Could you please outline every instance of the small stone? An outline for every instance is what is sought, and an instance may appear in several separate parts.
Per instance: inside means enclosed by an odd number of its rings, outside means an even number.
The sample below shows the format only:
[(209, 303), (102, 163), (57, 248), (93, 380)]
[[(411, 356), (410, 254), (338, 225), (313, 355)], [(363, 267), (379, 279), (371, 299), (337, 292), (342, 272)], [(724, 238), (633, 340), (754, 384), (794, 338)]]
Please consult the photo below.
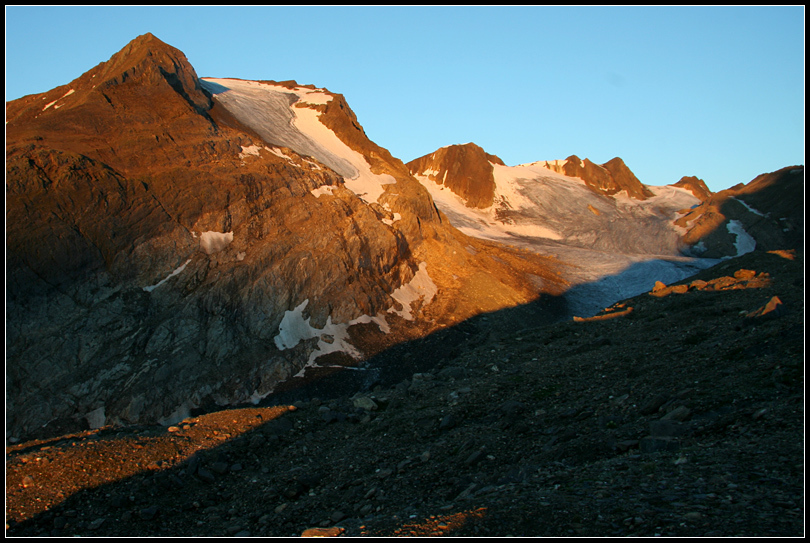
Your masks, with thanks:
[(201, 467), (197, 469), (197, 474), (200, 479), (205, 482), (212, 483), (215, 481), (215, 475), (205, 468)]
[(156, 505), (155, 505), (142, 509), (140, 512), (140, 517), (145, 520), (149, 520), (153, 519), (157, 515), (159, 511), (159, 507)]
[(486, 457), (486, 453), (483, 449), (479, 449), (468, 456), (464, 462), (464, 465), (471, 466), (476, 464)]
[(303, 531), (300, 537), (336, 537), (343, 533), (345, 529), (341, 527), (330, 527), (326, 528), (310, 528)]
[(665, 415), (662, 420), (684, 421), (691, 415), (691, 410), (684, 406), (679, 406)]
[(658, 411), (663, 404), (669, 399), (668, 395), (662, 394), (658, 394), (644, 405), (640, 410), (641, 414), (646, 415), (652, 414)]
[(457, 425), (457, 421), (453, 414), (449, 414), (443, 418), (440, 423), (439, 428), (440, 431), (445, 431), (449, 430), (453, 428)]
[(353, 402), (354, 407), (364, 409), (368, 411), (374, 411), (378, 409), (378, 405), (370, 398), (365, 396), (361, 396), (354, 399)]
[(216, 473), (221, 475), (227, 473), (229, 467), (226, 462), (214, 462), (211, 466), (211, 470)]
[(761, 408), (752, 414), (752, 418), (753, 420), (757, 420), (761, 418), (768, 410), (767, 408)]
[(95, 531), (93, 530), (98, 530), (105, 521), (107, 519), (103, 518), (98, 518), (90, 523), (88, 526), (89, 529)]
[(514, 400), (507, 400), (499, 406), (498, 410), (508, 415), (512, 415), (520, 413), (526, 410), (526, 406), (522, 403), (518, 401)]
[(748, 280), (753, 279), (756, 275), (756, 271), (744, 269), (740, 269), (733, 273), (735, 279), (742, 280)]

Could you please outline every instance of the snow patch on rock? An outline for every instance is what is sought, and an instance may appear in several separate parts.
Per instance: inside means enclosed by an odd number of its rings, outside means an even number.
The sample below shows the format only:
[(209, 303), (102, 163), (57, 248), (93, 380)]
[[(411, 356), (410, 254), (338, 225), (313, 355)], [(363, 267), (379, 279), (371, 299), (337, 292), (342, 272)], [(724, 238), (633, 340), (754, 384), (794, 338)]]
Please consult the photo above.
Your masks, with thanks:
[(727, 227), (729, 233), (736, 236), (736, 240), (734, 244), (737, 251), (737, 256), (741, 256), (755, 250), (756, 242), (754, 238), (744, 230), (743, 224), (737, 220), (729, 220)]
[(214, 94), (215, 98), (239, 120), (253, 129), (268, 143), (285, 146), (304, 156), (311, 156), (344, 177), (346, 186), (365, 201), (371, 203), (377, 202), (384, 191), (384, 185), (396, 183), (395, 177), (387, 174), (374, 174), (364, 156), (347, 145), (330, 129), (319, 121), (320, 111), (307, 107), (293, 107), (298, 104), (324, 105), (334, 98), (321, 89), (311, 89), (300, 87), (291, 88), (279, 85), (231, 79), (207, 79), (202, 80), (205, 88)]
[(200, 247), (206, 254), (210, 255), (221, 251), (227, 247), (233, 240), (233, 232), (221, 233), (213, 231), (207, 231), (200, 234)]
[(173, 271), (166, 277), (159, 282), (154, 285), (150, 286), (143, 287), (143, 290), (149, 292), (153, 291), (156, 288), (160, 286), (166, 282), (172, 277), (177, 275), (182, 272), (191, 261), (191, 259), (189, 259)]
[(430, 303), (438, 292), (438, 288), (427, 273), (427, 266), (425, 262), (421, 262), (417, 272), (409, 283), (398, 288), (390, 296), (403, 307), (397, 310), (394, 306), (387, 311), (390, 313), (394, 313), (409, 321), (413, 321), (412, 308), (411, 304), (422, 299), (424, 304)]
[(314, 195), (317, 198), (323, 195), (333, 195), (333, 193), (338, 187), (331, 185), (324, 185), (310, 191), (310, 193)]
[(323, 328), (315, 328), (310, 323), (311, 317), (304, 318), (303, 313), (309, 302), (308, 298), (292, 310), (286, 311), (279, 326), (279, 333), (273, 339), (279, 351), (293, 348), (302, 341), (315, 338), (319, 339), (316, 349), (311, 353), (305, 366), (296, 376), (303, 376), (307, 368), (316, 366), (315, 360), (323, 355), (335, 352), (344, 352), (356, 360), (362, 359), (362, 355), (349, 341), (348, 328), (356, 324), (376, 323), (382, 333), (389, 333), (390, 329), (383, 314), (374, 316), (363, 315), (346, 323), (333, 323), (329, 316)]

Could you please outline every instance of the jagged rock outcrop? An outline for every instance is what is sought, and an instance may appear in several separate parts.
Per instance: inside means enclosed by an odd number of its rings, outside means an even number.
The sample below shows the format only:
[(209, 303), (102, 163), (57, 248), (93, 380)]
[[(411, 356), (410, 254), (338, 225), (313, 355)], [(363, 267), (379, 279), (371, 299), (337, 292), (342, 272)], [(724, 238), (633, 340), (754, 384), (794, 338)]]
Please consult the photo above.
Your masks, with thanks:
[[(505, 166), (501, 159), (485, 152), (482, 148), (472, 143), (462, 145), (453, 145), (441, 148), (430, 154), (422, 156), (407, 163), (411, 174), (425, 177), (450, 189), (462, 199), (469, 208), (487, 208), (495, 204), (498, 196), (493, 171), (495, 165)], [(575, 154), (562, 161), (544, 161), (533, 163), (569, 177), (582, 179), (590, 190), (600, 195), (611, 196), (623, 191), (633, 199), (644, 200), (655, 195), (646, 186), (642, 184), (621, 159), (617, 157), (600, 166), (587, 159), (581, 160)]]
[[(67, 85), (6, 104), (7, 277), (6, 408), (7, 435), (21, 438), (113, 423), (173, 422), (197, 408), (258, 400), (324, 354), (333, 362), (356, 364), (355, 358), (475, 314), (531, 301), (541, 292), (558, 293), (562, 285), (552, 261), (464, 237), (439, 213), (427, 192), (391, 154), (369, 141), (342, 96), (289, 82), (262, 87), (295, 123), (278, 142), (261, 133), (254, 117), (244, 117), (208, 82), (200, 80), (182, 53), (148, 33)], [(343, 159), (328, 167), (329, 156)]]
[(505, 165), (499, 157), (487, 153), (480, 147), (471, 142), (463, 145), (453, 145), (441, 148), (429, 155), (424, 156), (407, 163), (408, 168), (411, 174), (427, 175), (431, 180), (450, 189), (464, 200), (467, 206), (475, 208), (487, 208), (493, 204), (495, 197), (495, 183), (492, 170), (492, 164)]
[(581, 178), (590, 189), (599, 194), (613, 195), (623, 190), (631, 197), (641, 200), (654, 196), (652, 192), (640, 182), (626, 165), (621, 158), (617, 157), (601, 165), (595, 164), (587, 158), (583, 160), (574, 154), (563, 161), (547, 161), (543, 163), (547, 168), (570, 177)]

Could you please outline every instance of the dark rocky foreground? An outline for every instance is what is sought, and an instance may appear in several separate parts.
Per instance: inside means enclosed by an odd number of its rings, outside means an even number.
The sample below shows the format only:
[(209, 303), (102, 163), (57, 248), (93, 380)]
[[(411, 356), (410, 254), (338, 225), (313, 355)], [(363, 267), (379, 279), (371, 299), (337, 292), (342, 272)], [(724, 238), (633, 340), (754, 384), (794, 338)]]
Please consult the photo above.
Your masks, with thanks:
[(172, 427), (110, 428), (6, 447), (6, 534), (10, 536), (62, 535), (107, 536), (298, 536), (315, 529), (339, 535), (566, 536), (802, 536), (804, 532), (804, 258), (757, 252), (725, 262), (684, 282), (682, 287), (663, 289), (619, 303), (599, 319), (538, 326), (507, 311), (482, 316), (386, 353), (388, 359), (417, 374), (356, 371), (358, 391), (346, 384), (333, 390), (298, 391), (296, 404), (241, 409), (201, 415)]

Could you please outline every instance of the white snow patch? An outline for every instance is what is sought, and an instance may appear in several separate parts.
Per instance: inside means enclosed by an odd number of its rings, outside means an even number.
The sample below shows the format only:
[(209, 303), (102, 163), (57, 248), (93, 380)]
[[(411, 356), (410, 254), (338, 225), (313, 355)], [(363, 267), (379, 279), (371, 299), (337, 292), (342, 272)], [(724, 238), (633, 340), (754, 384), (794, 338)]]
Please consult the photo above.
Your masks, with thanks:
[(742, 205), (746, 207), (746, 209), (755, 214), (764, 217), (767, 215), (753, 208), (748, 204), (744, 201), (739, 198), (733, 197), (732, 198), (732, 199), (742, 204)]
[(381, 219), (383, 223), (389, 226), (392, 226), (394, 222), (401, 220), (401, 214), (395, 212), (394, 214), (393, 212), (393, 219)]
[(155, 285), (143, 287), (143, 290), (149, 292), (153, 291), (156, 288), (163, 284), (167, 281), (172, 277), (182, 272), (191, 261), (189, 258), (188, 260), (172, 272), (165, 278), (156, 284)]
[(268, 150), (275, 155), (286, 160), (291, 163), (294, 164), (294, 162), (292, 158), (285, 154), (279, 149), (275, 148), (270, 149), (266, 148)]
[(423, 298), (425, 304), (430, 303), (439, 290), (429, 276), (426, 269), (427, 263), (423, 262), (419, 264), (419, 269), (412, 279), (407, 285), (403, 285), (394, 291), (390, 296), (402, 305), (402, 310), (397, 310), (394, 306), (387, 311), (390, 313), (394, 313), (409, 321), (413, 320), (411, 304)]
[(324, 185), (310, 191), (316, 198), (320, 197), (322, 195), (333, 195), (333, 193), (338, 187), (331, 185)]
[(310, 156), (329, 166), (345, 178), (345, 185), (368, 203), (376, 202), (384, 191), (384, 185), (396, 183), (395, 177), (387, 174), (373, 174), (364, 156), (341, 141), (335, 133), (319, 121), (320, 112), (308, 107), (290, 107), (287, 97), (294, 94), (298, 103), (311, 104), (326, 104), (333, 98), (321, 89), (314, 90), (298, 87), (292, 89), (279, 85), (230, 79), (206, 79), (202, 82), (209, 85), (216, 97), (235, 117), (267, 138), (273, 137), (276, 143), (292, 149), (301, 155)]
[[(58, 99), (51, 102), (44, 107), (42, 111), (44, 111), (54, 104), (59, 100), (68, 96), (74, 93), (75, 91), (76, 90), (72, 89), (68, 91)], [(57, 109), (62, 106), (60, 104), (59, 106), (55, 106), (54, 109)]]
[(303, 376), (307, 367), (314, 367), (316, 359), (323, 355), (334, 352), (344, 352), (356, 360), (362, 359), (362, 355), (349, 341), (348, 328), (356, 324), (373, 323), (377, 324), (381, 332), (388, 334), (390, 329), (382, 313), (375, 316), (363, 315), (346, 323), (338, 324), (332, 323), (330, 316), (322, 329), (314, 328), (310, 323), (311, 317), (303, 319), (303, 312), (310, 300), (307, 299), (291, 311), (286, 311), (279, 326), (279, 334), (273, 339), (279, 351), (292, 348), (302, 341), (314, 338), (319, 338), (317, 348), (310, 355), (307, 363), (296, 376)]
[[(439, 170), (435, 170), (429, 167), (419, 174), (416, 175), (421, 175), (427, 177), (434, 178), (439, 175), (440, 171)], [(445, 173), (445, 177), (446, 179), (446, 175)]]
[(233, 232), (221, 233), (213, 231), (209, 231), (205, 232), (202, 232), (200, 238), (200, 248), (207, 254), (213, 254), (219, 252), (227, 247), (233, 240)]
[(295, 126), (303, 133), (316, 141), (334, 155), (349, 162), (358, 171), (354, 177), (345, 177), (344, 185), (368, 203), (376, 203), (384, 191), (384, 185), (397, 183), (395, 178), (388, 174), (375, 174), (371, 172), (370, 166), (363, 155), (349, 147), (339, 139), (337, 135), (318, 120), (321, 112), (308, 108), (294, 108), (296, 118), (294, 122)]
[(254, 145), (246, 147), (241, 145), (241, 151), (238, 158), (243, 159), (249, 156), (260, 156), (260, 150), (265, 147), (261, 147)]
[(737, 257), (754, 251), (756, 246), (756, 242), (754, 238), (744, 230), (743, 224), (737, 220), (728, 220), (727, 229), (730, 234), (736, 235), (736, 240), (734, 244), (737, 251)]

